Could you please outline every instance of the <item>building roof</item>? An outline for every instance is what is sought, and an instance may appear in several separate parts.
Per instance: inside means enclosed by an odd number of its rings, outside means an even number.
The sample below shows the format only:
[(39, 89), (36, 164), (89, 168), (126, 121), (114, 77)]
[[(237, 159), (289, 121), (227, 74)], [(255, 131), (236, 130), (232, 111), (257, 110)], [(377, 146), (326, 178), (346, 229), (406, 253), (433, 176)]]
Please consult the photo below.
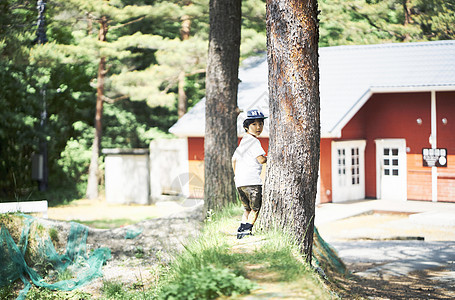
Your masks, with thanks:
[[(375, 93), (398, 92), (445, 91), (455, 91), (455, 41), (437, 41), (433, 42), (404, 43), (352, 46), (342, 46), (319, 48), (320, 90), (321, 112), (321, 137), (340, 137), (342, 129), (370, 97)], [(254, 108), (260, 109), (268, 117), (268, 72), (266, 55), (245, 60), (239, 71), (238, 107), (245, 112), (240, 114), (237, 125), (239, 135), (243, 133), (242, 124), (248, 110)], [(184, 137), (189, 136), (203, 137), (205, 132), (205, 99), (202, 99), (169, 130), (176, 135)], [(268, 120), (267, 118), (262, 136), (268, 136)]]

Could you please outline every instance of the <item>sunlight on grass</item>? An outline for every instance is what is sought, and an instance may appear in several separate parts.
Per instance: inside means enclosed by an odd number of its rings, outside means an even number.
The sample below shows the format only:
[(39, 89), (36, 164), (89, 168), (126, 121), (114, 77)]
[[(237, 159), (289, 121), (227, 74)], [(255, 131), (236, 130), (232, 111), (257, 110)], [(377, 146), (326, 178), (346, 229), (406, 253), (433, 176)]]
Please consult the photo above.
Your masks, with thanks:
[[(250, 293), (260, 286), (258, 284), (286, 285), (293, 290), (292, 295), (301, 295), (308, 299), (330, 299), (334, 298), (311, 267), (305, 263), (299, 252), (299, 248), (294, 239), (289, 235), (280, 230), (271, 230), (238, 240), (236, 239), (233, 231), (236, 227), (242, 213), (241, 206), (231, 206), (221, 212), (210, 215), (199, 237), (185, 246), (185, 250), (175, 258), (161, 277), (160, 287), (163, 295), (173, 295), (184, 292), (193, 295), (191, 291), (210, 289), (207, 294), (230, 295)], [(231, 282), (242, 283), (229, 288), (227, 294), (221, 288), (224, 277), (229, 278)], [(197, 294), (200, 299), (213, 299), (209, 297), (204, 298), (203, 294)]]

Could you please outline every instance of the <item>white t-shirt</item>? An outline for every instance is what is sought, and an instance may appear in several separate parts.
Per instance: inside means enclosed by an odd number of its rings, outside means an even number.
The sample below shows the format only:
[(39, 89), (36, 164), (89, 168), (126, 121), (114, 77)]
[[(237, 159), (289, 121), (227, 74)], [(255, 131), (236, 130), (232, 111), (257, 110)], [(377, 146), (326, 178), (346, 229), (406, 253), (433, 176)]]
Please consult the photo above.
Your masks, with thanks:
[(262, 181), (260, 177), (262, 169), (262, 164), (259, 163), (257, 159), (258, 156), (265, 155), (265, 152), (262, 147), (259, 140), (255, 137), (248, 133), (245, 134), (236, 150), (235, 151), (232, 160), (236, 160), (235, 167), (235, 181), (236, 187), (246, 186), (253, 185), (262, 185)]

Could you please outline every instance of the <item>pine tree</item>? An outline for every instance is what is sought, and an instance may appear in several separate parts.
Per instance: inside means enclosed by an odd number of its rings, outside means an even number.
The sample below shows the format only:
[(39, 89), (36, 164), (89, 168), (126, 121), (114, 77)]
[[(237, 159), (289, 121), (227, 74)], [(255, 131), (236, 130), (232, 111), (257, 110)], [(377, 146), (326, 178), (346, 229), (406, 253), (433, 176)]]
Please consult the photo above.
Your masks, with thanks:
[[(73, 0), (69, 2), (80, 14), (84, 13), (87, 18), (87, 31), (84, 37), (79, 41), (79, 45), (75, 47), (71, 46), (66, 47), (68, 51), (73, 51), (72, 55), (75, 56), (81, 55), (80, 51), (82, 45), (87, 46), (88, 58), (94, 59), (98, 59), (98, 68), (96, 86), (96, 106), (94, 138), (92, 148), (92, 154), (90, 163), (86, 197), (90, 199), (98, 198), (99, 169), (99, 156), (102, 134), (102, 125), (103, 105), (104, 101), (114, 102), (117, 100), (111, 96), (119, 96), (120, 99), (125, 98), (125, 95), (120, 95), (114, 88), (110, 88), (110, 93), (105, 92), (107, 83), (106, 80), (109, 72), (115, 73), (122, 69), (121, 61), (133, 55), (129, 49), (138, 46), (154, 48), (156, 49), (161, 38), (149, 35), (144, 35), (137, 33), (130, 35), (123, 35), (116, 31), (123, 27), (140, 20), (152, 14), (152, 6), (146, 6), (124, 5), (118, 1), (96, 0), (77, 1)], [(98, 24), (99, 28), (97, 34), (94, 31), (95, 24)]]
[(276, 225), (291, 232), (295, 237), (307, 261), (311, 263), (315, 208), (319, 160), (320, 125), (318, 46), (318, 13), (316, 0), (272, 0), (267, 3), (267, 27), (268, 49), (269, 83), (270, 131), (269, 153), (264, 188), (262, 215), (261, 220), (263, 226), (270, 227)]
[(241, 0), (225, 1), (210, 0), (210, 28), (208, 62), (207, 64), (205, 121), (204, 162), (204, 205), (206, 211), (219, 209), (229, 203), (233, 203), (236, 199), (236, 192), (231, 159), (237, 144), (237, 129), (236, 124), (238, 113), (237, 102), (238, 74), (240, 51), (241, 17)]
[(414, 18), (416, 23), (418, 23), (424, 36), (429, 40), (451, 40), (455, 39), (455, 30), (454, 26), (455, 22), (455, 0), (420, 0), (415, 2), (415, 7), (411, 8), (411, 13), (415, 14)]
[(320, 46), (328, 46), (354, 44), (372, 44), (390, 42), (413, 42), (431, 40), (453, 39), (455, 35), (452, 25), (455, 21), (455, 1), (435, 0), (352, 0), (348, 1), (336, 0), (319, 0), (321, 10), (320, 19)]

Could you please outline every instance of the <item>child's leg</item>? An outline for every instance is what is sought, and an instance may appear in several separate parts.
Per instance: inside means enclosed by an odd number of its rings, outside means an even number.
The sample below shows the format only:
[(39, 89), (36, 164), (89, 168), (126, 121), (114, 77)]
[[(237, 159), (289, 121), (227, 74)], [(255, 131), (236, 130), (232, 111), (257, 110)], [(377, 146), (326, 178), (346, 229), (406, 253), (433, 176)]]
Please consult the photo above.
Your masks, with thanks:
[(252, 226), (256, 222), (260, 210), (262, 205), (262, 186), (258, 185), (259, 186), (253, 186), (250, 191), (250, 206), (252, 210), (249, 214), (248, 219), (248, 224), (249, 222)]
[(251, 209), (249, 205), (249, 201), (248, 196), (245, 192), (243, 187), (242, 187), (237, 188), (237, 189), (239, 196), (240, 199), (244, 207), (244, 214), (243, 212), (241, 223), (238, 229), (238, 232), (242, 232), (244, 229), (245, 225), (248, 221), (248, 219)]
[(251, 210), (248, 215), (248, 220), (244, 227), (244, 231), (251, 235), (251, 231), (255, 222), (256, 222), (258, 215), (260, 209), (262, 204), (262, 186), (258, 185), (256, 186), (248, 186), (247, 189), (246, 194), (248, 195), (249, 203)]
[(243, 216), (242, 214), (242, 219), (241, 223), (245, 224), (246, 223), (248, 222), (250, 214), (251, 211), (245, 210)]
[(247, 220), (245, 223), (249, 223), (253, 225), (256, 221), (257, 220), (259, 211), (252, 210), (248, 215)]

